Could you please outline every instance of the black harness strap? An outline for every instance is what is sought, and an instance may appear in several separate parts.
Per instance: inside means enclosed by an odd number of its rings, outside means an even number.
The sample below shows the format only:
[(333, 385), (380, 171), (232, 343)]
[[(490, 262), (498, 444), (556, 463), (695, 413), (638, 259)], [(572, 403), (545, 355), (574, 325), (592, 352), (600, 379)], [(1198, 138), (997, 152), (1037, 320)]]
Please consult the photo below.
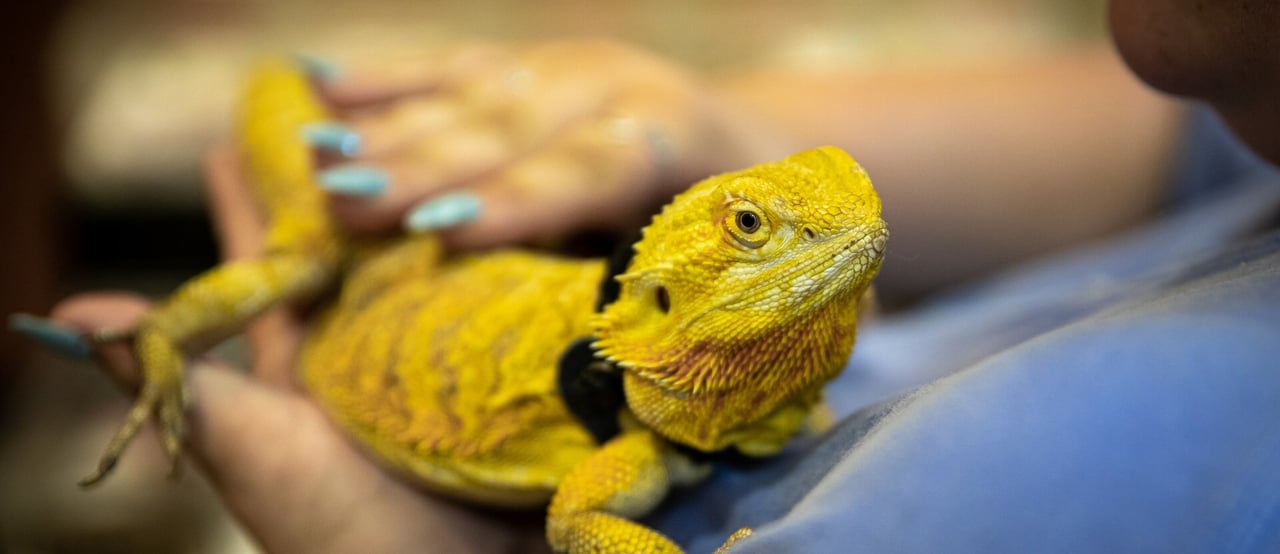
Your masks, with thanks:
[[(559, 363), (557, 381), (560, 394), (570, 412), (593, 436), (598, 443), (603, 444), (621, 432), (618, 416), (626, 401), (620, 368), (598, 356), (595, 350), (590, 346), (595, 337), (584, 337), (576, 340), (562, 353)], [(619, 298), (621, 286), (615, 278), (624, 272), (636, 253), (633, 246), (640, 239), (638, 230), (620, 245), (608, 259), (606, 274), (600, 283), (595, 308), (597, 313)]]
[(594, 339), (587, 337), (574, 341), (562, 355), (559, 363), (558, 386), (561, 396), (570, 412), (592, 435), (597, 442), (603, 444), (621, 432), (618, 416), (626, 401), (624, 392), (621, 372), (612, 364), (597, 357), (596, 352), (590, 346)]
[[(618, 415), (626, 405), (621, 368), (599, 356), (590, 345), (596, 338), (588, 336), (576, 340), (562, 353), (559, 363), (557, 380), (559, 392), (569, 411), (592, 435), (598, 444), (603, 444), (621, 433)], [(599, 313), (620, 297), (621, 286), (616, 277), (625, 272), (635, 254), (633, 245), (641, 239), (638, 230), (628, 241), (624, 241), (609, 258), (606, 274), (600, 284), (595, 309)], [(705, 452), (667, 439), (678, 451), (695, 462), (734, 461), (747, 459), (731, 447), (715, 452)]]

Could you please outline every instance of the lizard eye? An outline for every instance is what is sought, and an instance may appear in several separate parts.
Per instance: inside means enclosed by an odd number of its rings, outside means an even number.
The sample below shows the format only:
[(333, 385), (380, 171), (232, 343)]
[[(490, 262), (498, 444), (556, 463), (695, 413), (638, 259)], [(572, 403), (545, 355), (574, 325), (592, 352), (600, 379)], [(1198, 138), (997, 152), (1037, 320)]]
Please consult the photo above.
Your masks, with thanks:
[(763, 210), (754, 204), (744, 199), (738, 199), (730, 202), (726, 207), (724, 226), (727, 233), (739, 244), (751, 249), (761, 248), (771, 237), (771, 227), (770, 222)]

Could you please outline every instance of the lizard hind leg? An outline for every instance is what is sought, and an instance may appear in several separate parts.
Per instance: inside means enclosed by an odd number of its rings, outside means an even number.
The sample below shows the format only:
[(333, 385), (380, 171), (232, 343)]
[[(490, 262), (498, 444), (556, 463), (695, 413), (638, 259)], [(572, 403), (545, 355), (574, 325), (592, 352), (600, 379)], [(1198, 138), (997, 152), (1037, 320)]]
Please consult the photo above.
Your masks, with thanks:
[(328, 118), (324, 105), (316, 98), (305, 75), (281, 60), (264, 64), (252, 77), (241, 113), (239, 140), (245, 160), (246, 174), (269, 222), (264, 259), (227, 262), (189, 281), (149, 313), (135, 331), (134, 350), (142, 375), (142, 389), (126, 420), (106, 449), (95, 472), (81, 482), (89, 486), (105, 477), (141, 427), (153, 414), (159, 423), (164, 447), (176, 471), (186, 429), (184, 414), (186, 394), (183, 376), (183, 347), (191, 347), (195, 341), (226, 336), (272, 305), (313, 296), (333, 281), (346, 247), (326, 215), (324, 195), (313, 181), (311, 149), (300, 136), (300, 126)]
[(182, 347), (196, 341), (226, 335), (273, 305), (313, 295), (324, 287), (336, 273), (335, 265), (324, 258), (278, 254), (264, 259), (233, 262), (217, 267), (187, 282), (166, 301), (152, 309), (134, 331), (99, 335), (91, 338), (97, 344), (133, 337), (134, 353), (141, 372), (142, 385), (139, 394), (125, 420), (106, 448), (95, 471), (80, 482), (81, 486), (92, 486), (106, 477), (146, 421), (154, 416), (159, 426), (161, 441), (171, 464), (171, 474), (176, 473), (186, 432), (185, 410), (187, 395), (183, 374), (185, 363)]

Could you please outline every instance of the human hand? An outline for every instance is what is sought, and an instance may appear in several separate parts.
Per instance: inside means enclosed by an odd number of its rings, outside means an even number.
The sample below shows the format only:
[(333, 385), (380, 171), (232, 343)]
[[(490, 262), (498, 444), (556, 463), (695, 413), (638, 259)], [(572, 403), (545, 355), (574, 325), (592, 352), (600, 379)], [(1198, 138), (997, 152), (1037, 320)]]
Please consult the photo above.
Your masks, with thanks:
[[(480, 511), (420, 492), (375, 465), (346, 440), (294, 383), (294, 358), (304, 332), (304, 320), (282, 309), (257, 320), (249, 335), (253, 366), (249, 375), (208, 359), (196, 362), (187, 374), (192, 401), (189, 411), (190, 430), (188, 448), (228, 506), (266, 550), (292, 552), (411, 551), (474, 552), (545, 550), (540, 514), (508, 514)], [(234, 153), (223, 147), (211, 153), (209, 167), (210, 204), (227, 259), (257, 255), (261, 243), (262, 225), (249, 192), (239, 186)], [(148, 307), (138, 296), (91, 292), (66, 300), (53, 309), (54, 322), (85, 331), (127, 329), (135, 324)], [(93, 354), (110, 375), (127, 389), (136, 390), (139, 378), (129, 344), (101, 344)]]
[(383, 60), (380, 65), (340, 67), (312, 60), (308, 63), (318, 91), (338, 116), (334, 124), (309, 128), (308, 136), (318, 152), (318, 181), (330, 192), (333, 213), (349, 230), (378, 233), (402, 226), (411, 231), (437, 230), (452, 247), (479, 248), (560, 236), (583, 229), (626, 229), (642, 224), (656, 207), (699, 178), (789, 153), (775, 133), (766, 133), (688, 71), (649, 54), (613, 42), (594, 40), (542, 43), (524, 47), (463, 46), (444, 54), (413, 60)]

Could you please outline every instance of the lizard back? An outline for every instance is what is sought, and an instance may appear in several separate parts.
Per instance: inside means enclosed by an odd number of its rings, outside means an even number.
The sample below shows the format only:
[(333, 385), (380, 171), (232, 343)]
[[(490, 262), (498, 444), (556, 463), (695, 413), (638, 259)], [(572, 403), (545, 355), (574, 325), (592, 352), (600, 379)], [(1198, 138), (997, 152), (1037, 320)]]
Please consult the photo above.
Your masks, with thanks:
[[(432, 487), (457, 496), (494, 503), (523, 505), (544, 502), (569, 470), (597, 448), (592, 438), (567, 411), (556, 389), (556, 368), (562, 346), (588, 333), (591, 309), (604, 268), (602, 262), (564, 259), (519, 252), (508, 252), (448, 261), (426, 276), (407, 272), (404, 280), (394, 280), (372, 295), (340, 300), (309, 335), (303, 358), (303, 381), (327, 412), (381, 457)], [(360, 288), (360, 274), (355, 272), (345, 286)]]
[(491, 504), (524, 506), (545, 503), (563, 476), (598, 447), (587, 432), (569, 415), (555, 388), (558, 353), (572, 340), (590, 334), (588, 320), (605, 264), (515, 252), (441, 260), (436, 239), (430, 236), (366, 242), (347, 238), (329, 216), (323, 191), (315, 184), (310, 149), (296, 130), (329, 117), (327, 108), (315, 97), (304, 75), (279, 60), (260, 65), (249, 85), (241, 116), (240, 140), (250, 180), (268, 222), (267, 250), (321, 260), (343, 292), (309, 333), (302, 355), (302, 382), (329, 415), (364, 445), (366, 450), (428, 487), (450, 495)]

